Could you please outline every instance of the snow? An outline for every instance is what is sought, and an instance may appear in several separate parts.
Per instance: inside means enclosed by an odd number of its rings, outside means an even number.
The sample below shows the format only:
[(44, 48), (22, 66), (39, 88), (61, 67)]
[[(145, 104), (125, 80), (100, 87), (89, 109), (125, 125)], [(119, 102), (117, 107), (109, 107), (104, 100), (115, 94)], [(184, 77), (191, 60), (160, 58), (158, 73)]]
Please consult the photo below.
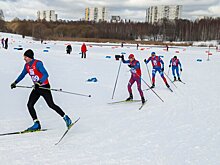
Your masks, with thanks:
[[(32, 121), (26, 106), (31, 89), (18, 88), (11, 90), (9, 85), (17, 78), (24, 66), (23, 54), (26, 49), (30, 48), (34, 50), (36, 58), (42, 60), (49, 74), (49, 80), (52, 88), (73, 92), (92, 95), (92, 98), (84, 97), (57, 92), (53, 92), (54, 101), (73, 119), (81, 118), (59, 145), (54, 145), (62, 135), (66, 128), (63, 119), (49, 108), (41, 97), (35, 106), (39, 119), (43, 128), (48, 128), (49, 131), (19, 135), (0, 136), (0, 162), (5, 165), (20, 164), (37, 164), (69, 164), (80, 165), (84, 164), (95, 165), (184, 165), (215, 165), (220, 164), (220, 112), (219, 93), (220, 89), (218, 72), (220, 68), (220, 53), (211, 48), (212, 55), (207, 62), (207, 52), (209, 48), (205, 47), (171, 47), (168, 52), (164, 51), (164, 46), (139, 46), (145, 50), (136, 50), (136, 46), (127, 45), (122, 48), (95, 44), (88, 48), (88, 54), (86, 59), (80, 59), (80, 50), (81, 42), (47, 41), (45, 45), (28, 37), (24, 39), (19, 35), (0, 33), (0, 38), (9, 36), (9, 50), (0, 49), (0, 63), (1, 85), (0, 89), (1, 97), (0, 134), (22, 130), (32, 125)], [(111, 99), (114, 85), (119, 65), (119, 61), (114, 60), (114, 55), (126, 52), (125, 58), (131, 53), (140, 61), (144, 80), (150, 85), (150, 81), (143, 60), (148, 57), (152, 51), (164, 56), (165, 72), (168, 73), (168, 63), (171, 57), (177, 54), (183, 65), (182, 79), (186, 84), (176, 82), (177, 89), (169, 82), (174, 92), (172, 93), (166, 88), (159, 75), (157, 75), (155, 92), (163, 99), (164, 103), (160, 101), (154, 93), (149, 90), (144, 92), (147, 103), (139, 112), (140, 103), (125, 103), (110, 105), (109, 102), (122, 100), (128, 97), (127, 84), (130, 77), (129, 68), (122, 63), (114, 99)], [(74, 51), (69, 55), (65, 54), (66, 43), (71, 43)], [(28, 75), (18, 85), (33, 85)], [(133, 89), (134, 99), (140, 99), (135, 84)], [(91, 77), (97, 77), (98, 82), (86, 82)], [(20, 44), (24, 50), (15, 50)], [(142, 89), (147, 89), (146, 85), (142, 81)], [(42, 52), (48, 47), (49, 52)], [(173, 78), (170, 70), (169, 77)], [(104, 58), (109, 55), (112, 58)], [(197, 59), (203, 59), (199, 63)], [(151, 71), (151, 65), (147, 66)]]

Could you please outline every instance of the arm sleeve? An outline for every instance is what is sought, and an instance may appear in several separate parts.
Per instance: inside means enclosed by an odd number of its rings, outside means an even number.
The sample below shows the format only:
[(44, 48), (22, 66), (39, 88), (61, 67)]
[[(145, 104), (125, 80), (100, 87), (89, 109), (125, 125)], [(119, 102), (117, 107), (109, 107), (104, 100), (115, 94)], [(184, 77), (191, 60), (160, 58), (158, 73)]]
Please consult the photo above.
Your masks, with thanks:
[(164, 68), (164, 63), (162, 59), (160, 57), (160, 61), (162, 65), (162, 68)]
[(40, 61), (38, 61), (37, 64), (37, 69), (41, 72), (43, 76), (42, 77), (39, 81), (42, 83), (45, 81), (46, 81), (46, 80), (49, 76), (45, 68), (44, 67), (42, 62)]
[(172, 62), (172, 58), (170, 61), (170, 66)]
[(182, 66), (179, 60), (180, 69), (181, 67), (182, 69)]
[(25, 65), (24, 68), (22, 72), (15, 81), (17, 83), (18, 83), (26, 76), (27, 72)]
[(149, 57), (147, 61), (145, 63), (147, 64), (151, 59), (151, 57)]
[(130, 60), (123, 60), (122, 58), (122, 62), (127, 64), (130, 63)]

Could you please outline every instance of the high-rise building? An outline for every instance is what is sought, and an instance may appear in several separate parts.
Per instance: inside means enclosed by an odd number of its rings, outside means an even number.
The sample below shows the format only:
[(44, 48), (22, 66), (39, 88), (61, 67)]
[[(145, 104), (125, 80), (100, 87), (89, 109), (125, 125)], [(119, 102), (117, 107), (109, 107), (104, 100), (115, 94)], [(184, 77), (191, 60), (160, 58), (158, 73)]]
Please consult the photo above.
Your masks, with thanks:
[(49, 22), (50, 21), (57, 21), (57, 13), (56, 15), (54, 10), (47, 10), (45, 11), (38, 11), (37, 14), (37, 19), (39, 20), (43, 20), (44, 19)]
[(148, 8), (147, 7), (146, 14), (146, 22), (151, 23), (157, 22), (165, 18), (169, 20), (180, 19), (182, 14), (182, 6), (180, 5), (162, 5), (158, 6), (152, 6)]
[(117, 23), (121, 21), (121, 17), (119, 16), (111, 16), (111, 22), (116, 23)]
[(88, 21), (93, 21), (98, 22), (107, 21), (107, 11), (105, 7), (94, 7), (90, 8), (86, 8), (85, 11), (85, 20)]
[(4, 20), (4, 17), (3, 10), (0, 9), (0, 20)]

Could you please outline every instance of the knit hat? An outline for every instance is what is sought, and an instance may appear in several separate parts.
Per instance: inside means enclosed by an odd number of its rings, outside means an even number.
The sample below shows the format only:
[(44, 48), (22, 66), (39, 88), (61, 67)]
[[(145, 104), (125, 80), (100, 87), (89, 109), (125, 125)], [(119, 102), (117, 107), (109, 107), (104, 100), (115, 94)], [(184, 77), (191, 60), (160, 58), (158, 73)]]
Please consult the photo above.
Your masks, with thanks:
[(157, 53), (153, 52), (152, 51), (151, 55), (155, 55)]
[(24, 54), (24, 56), (28, 57), (32, 59), (34, 58), (34, 52), (30, 49), (28, 49)]
[(130, 58), (128, 59), (134, 58), (134, 54), (130, 54), (128, 58)]

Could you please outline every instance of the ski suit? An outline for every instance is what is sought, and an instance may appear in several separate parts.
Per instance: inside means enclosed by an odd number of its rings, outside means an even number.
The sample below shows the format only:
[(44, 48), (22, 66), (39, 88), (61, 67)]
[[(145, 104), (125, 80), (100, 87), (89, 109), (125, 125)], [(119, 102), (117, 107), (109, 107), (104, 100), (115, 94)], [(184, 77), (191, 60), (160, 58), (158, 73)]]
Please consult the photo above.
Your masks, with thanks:
[(131, 63), (130, 60), (122, 60), (123, 63), (130, 64), (128, 65), (131, 69), (131, 77), (129, 81), (128, 86), (127, 86), (129, 94), (133, 93), (132, 92), (132, 89), (131, 88), (135, 81), (137, 84), (137, 88), (141, 97), (144, 97), (143, 92), (141, 88), (141, 72), (140, 65), (139, 61), (138, 61), (134, 59)]
[(164, 76), (164, 72), (163, 74), (162, 68), (164, 68), (164, 63), (162, 59), (158, 56), (154, 56), (153, 58), (152, 56), (147, 59), (145, 63), (148, 64), (149, 61), (151, 61), (153, 67), (152, 72), (152, 83), (155, 84), (155, 78), (156, 72), (159, 72), (165, 84), (167, 84), (167, 81), (165, 77)]
[(176, 73), (178, 78), (180, 78), (179, 69), (179, 65), (181, 70), (182, 70), (182, 67), (180, 62), (178, 58), (173, 58), (170, 60), (170, 64), (172, 67), (172, 73), (175, 78), (176, 76), (175, 75), (175, 71)]
[[(48, 74), (44, 67), (42, 62), (38, 60), (34, 59), (28, 63), (26, 63), (22, 72), (18, 77), (15, 82), (16, 82), (16, 84), (22, 80), (25, 76), (28, 73), (31, 77), (32, 80), (34, 84), (40, 81), (42, 83), (40, 87), (48, 88), (49, 89), (50, 87), (50, 85), (48, 79)], [(27, 104), (29, 112), (33, 120), (36, 120), (37, 118), (36, 112), (34, 108), (34, 106), (37, 101), (40, 97), (41, 96), (44, 98), (49, 107), (56, 111), (62, 118), (65, 114), (60, 107), (56, 105), (53, 101), (52, 95), (50, 90), (42, 89), (40, 88), (36, 88), (38, 89), (33, 89), (29, 97), (28, 103)]]

